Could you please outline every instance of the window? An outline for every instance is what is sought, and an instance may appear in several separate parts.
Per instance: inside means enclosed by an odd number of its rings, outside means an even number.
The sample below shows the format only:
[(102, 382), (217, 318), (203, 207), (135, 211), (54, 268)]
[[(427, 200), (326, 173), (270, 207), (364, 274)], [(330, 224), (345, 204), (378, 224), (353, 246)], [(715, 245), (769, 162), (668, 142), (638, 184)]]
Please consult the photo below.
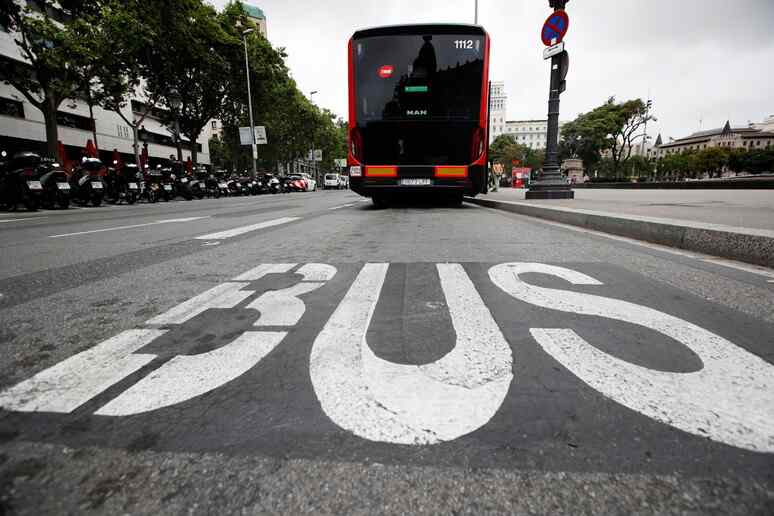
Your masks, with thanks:
[(211, 127), (213, 130), (217, 130), (217, 121), (214, 121), (214, 119), (211, 123)]
[(3, 115), (18, 118), (25, 118), (24, 111), (23, 103), (19, 101), (5, 98), (0, 98), (0, 115)]
[(61, 126), (84, 130), (87, 131), (93, 131), (93, 126), (92, 119), (84, 116), (59, 111), (57, 114), (57, 124)]

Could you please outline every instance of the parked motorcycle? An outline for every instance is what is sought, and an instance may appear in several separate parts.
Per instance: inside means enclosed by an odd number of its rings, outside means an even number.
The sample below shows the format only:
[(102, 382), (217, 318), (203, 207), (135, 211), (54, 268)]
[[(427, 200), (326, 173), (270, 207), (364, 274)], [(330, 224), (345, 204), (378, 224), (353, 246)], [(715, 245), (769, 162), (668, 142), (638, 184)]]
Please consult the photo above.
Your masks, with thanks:
[(231, 195), (231, 191), (229, 187), (229, 183), (227, 178), (220, 176), (217, 183), (219, 192), (218, 198), (220, 196), (227, 196)]
[(61, 165), (49, 159), (43, 159), (39, 168), (40, 172), (39, 178), (43, 188), (42, 205), (49, 209), (53, 209), (56, 205), (63, 209), (69, 208), (71, 195), (71, 187), (69, 181), (69, 175)]
[(73, 201), (83, 205), (90, 203), (95, 207), (101, 206), (104, 196), (105, 185), (103, 179), (105, 172), (104, 164), (98, 158), (84, 158), (79, 167), (75, 170), (70, 178), (70, 182), (72, 190), (72, 197)]
[(39, 179), (40, 156), (31, 152), (22, 152), (14, 155), (6, 164), (0, 176), (0, 206), (7, 210), (16, 210), (20, 202), (30, 211), (37, 210), (43, 195), (43, 186)]
[(154, 199), (149, 202), (154, 202), (161, 200), (169, 201), (171, 190), (171, 184), (167, 182), (165, 188), (164, 176), (161, 165), (159, 165), (154, 169), (148, 169), (146, 176), (146, 182), (148, 185), (149, 190), (153, 192)]
[(136, 201), (139, 194), (139, 186), (136, 179), (138, 168), (135, 164), (120, 165), (118, 162), (114, 161), (113, 166), (108, 168), (105, 178), (105, 200), (113, 205), (124, 201), (128, 204), (132, 204)]
[(151, 169), (146, 164), (143, 176), (143, 181), (141, 187), (141, 191), (140, 198), (149, 203), (155, 203), (159, 200), (161, 193), (161, 177), (162, 175), (160, 169)]
[(229, 191), (229, 195), (236, 196), (243, 195), (243, 189), (238, 177), (236, 176), (231, 176), (227, 181), (227, 186)]

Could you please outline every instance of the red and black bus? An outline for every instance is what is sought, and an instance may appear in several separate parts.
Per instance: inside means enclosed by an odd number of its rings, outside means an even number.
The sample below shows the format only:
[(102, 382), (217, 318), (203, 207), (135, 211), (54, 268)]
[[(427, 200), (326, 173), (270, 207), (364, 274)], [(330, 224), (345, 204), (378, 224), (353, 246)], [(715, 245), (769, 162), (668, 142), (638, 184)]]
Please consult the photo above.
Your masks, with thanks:
[(489, 37), (482, 27), (470, 25), (433, 24), (378, 27), (355, 32), (349, 43), (349, 145), (348, 160), (351, 189), (361, 195), (372, 198), (376, 204), (384, 204), (392, 195), (408, 192), (421, 192), (429, 194), (449, 194), (459, 203), (465, 195), (475, 195), (487, 190)]

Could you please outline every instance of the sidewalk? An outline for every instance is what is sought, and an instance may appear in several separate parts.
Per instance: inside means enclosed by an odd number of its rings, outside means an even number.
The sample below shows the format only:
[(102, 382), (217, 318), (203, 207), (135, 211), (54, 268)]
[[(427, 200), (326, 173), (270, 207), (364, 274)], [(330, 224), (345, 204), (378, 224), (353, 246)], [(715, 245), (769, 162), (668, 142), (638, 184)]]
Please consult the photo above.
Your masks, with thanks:
[(774, 268), (774, 190), (575, 190), (575, 200), (525, 200), (525, 190), (505, 188), (499, 191), (467, 200), (482, 205), (574, 225), (618, 235), (747, 262)]

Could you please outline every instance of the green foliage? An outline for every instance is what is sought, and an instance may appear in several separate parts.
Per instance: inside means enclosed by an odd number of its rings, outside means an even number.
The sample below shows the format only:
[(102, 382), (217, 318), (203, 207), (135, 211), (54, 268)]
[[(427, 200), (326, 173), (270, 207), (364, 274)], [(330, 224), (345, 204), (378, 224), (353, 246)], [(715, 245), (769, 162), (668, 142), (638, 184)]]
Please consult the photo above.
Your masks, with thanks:
[[(12, 84), (35, 106), (43, 112), (46, 120), (49, 153), (56, 156), (58, 139), (56, 117), (57, 108), (67, 98), (83, 97), (92, 105), (99, 105), (120, 114), (129, 126), (136, 129), (155, 105), (163, 108), (154, 112), (172, 132), (177, 121), (186, 140), (196, 141), (210, 119), (221, 119), (224, 127), (223, 137), (213, 139), (213, 159), (225, 167), (241, 170), (250, 167), (251, 150), (238, 144), (238, 127), (249, 125), (245, 64), (245, 42), (248, 55), (255, 123), (267, 127), (269, 144), (259, 147), (260, 164), (265, 168), (304, 157), (312, 147), (323, 150), (322, 170), (334, 169), (333, 159), (346, 157), (346, 124), (329, 111), (318, 109), (300, 92), (285, 63), (284, 49), (275, 49), (256, 31), (243, 38), (242, 32), (252, 24), (239, 2), (231, 2), (220, 13), (201, 0), (39, 0), (45, 9), (22, 8), (11, 0), (0, 0), (0, 22), (13, 33), (20, 51), (29, 64), (7, 60), (0, 69), (0, 79)], [(129, 121), (123, 111), (133, 93), (142, 93), (148, 113), (136, 113)], [(196, 162), (196, 149), (192, 147), (192, 158)]]
[(64, 3), (73, 16), (53, 18), (52, 14), (58, 12), (58, 2), (47, 0), (37, 3), (43, 7), (37, 10), (30, 4), (23, 8), (11, 1), (3, 1), (0, 5), (0, 19), (5, 27), (14, 33), (14, 40), (21, 55), (28, 63), (23, 63), (8, 59), (4, 60), (0, 69), (0, 80), (8, 83), (22, 93), (29, 102), (43, 113), (46, 125), (48, 153), (54, 158), (57, 154), (58, 130), (56, 119), (57, 109), (65, 99), (76, 96), (82, 85), (82, 70), (89, 60), (88, 15), (99, 10), (101, 1), (72, 1)]
[[(512, 135), (504, 134), (497, 137), (492, 143), (489, 148), (489, 155), (492, 162), (502, 164), (507, 171), (514, 166), (530, 168), (534, 170), (542, 168), (545, 157), (544, 151), (532, 149), (531, 147), (516, 142)], [(514, 161), (518, 163), (515, 166)]]
[(560, 159), (575, 158), (582, 159), (586, 168), (599, 170), (598, 164), (605, 154), (612, 161), (604, 165), (605, 173), (612, 177), (625, 176), (627, 168), (625, 164), (631, 159), (634, 147), (640, 143), (643, 136), (642, 127), (647, 121), (656, 120), (649, 113), (645, 104), (640, 98), (617, 104), (612, 96), (602, 105), (587, 113), (580, 114), (576, 119), (562, 126), (562, 137), (559, 150)]

